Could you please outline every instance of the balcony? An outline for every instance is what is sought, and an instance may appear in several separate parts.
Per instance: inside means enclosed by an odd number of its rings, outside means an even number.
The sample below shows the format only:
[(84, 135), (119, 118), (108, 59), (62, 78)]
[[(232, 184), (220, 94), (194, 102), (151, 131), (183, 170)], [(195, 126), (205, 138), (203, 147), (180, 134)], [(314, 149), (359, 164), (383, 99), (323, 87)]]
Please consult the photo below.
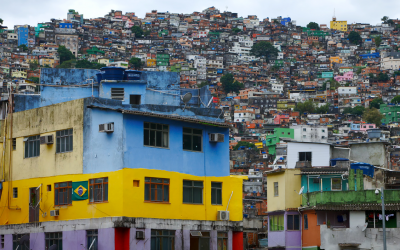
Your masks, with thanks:
[[(304, 197), (308, 197), (302, 199), (302, 206), (314, 207), (314, 206), (325, 209), (330, 210), (332, 209), (355, 210), (374, 209), (381, 210), (381, 202), (380, 195), (376, 195), (374, 190), (362, 190), (358, 191), (330, 191), (318, 192), (306, 193)], [(400, 207), (400, 190), (384, 190), (385, 198), (385, 204), (386, 209), (388, 209)]]

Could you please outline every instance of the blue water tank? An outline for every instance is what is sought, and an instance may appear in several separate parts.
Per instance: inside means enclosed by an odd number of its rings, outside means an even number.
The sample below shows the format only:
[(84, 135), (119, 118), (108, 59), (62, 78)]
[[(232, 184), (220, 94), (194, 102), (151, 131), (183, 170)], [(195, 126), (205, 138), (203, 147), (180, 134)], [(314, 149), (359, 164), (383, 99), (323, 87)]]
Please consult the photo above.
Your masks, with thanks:
[(100, 72), (96, 73), (96, 75), (98, 83), (100, 83), (102, 79), (102, 74), (103, 73)]
[(142, 71), (141, 73), (141, 71), (131, 70), (125, 70), (124, 76), (124, 80), (140, 80), (141, 78)]
[(115, 67), (111, 66), (109, 67), (105, 67), (101, 68), (102, 73), (102, 79), (105, 80), (123, 80), (124, 78), (124, 73), (125, 69), (121, 67)]

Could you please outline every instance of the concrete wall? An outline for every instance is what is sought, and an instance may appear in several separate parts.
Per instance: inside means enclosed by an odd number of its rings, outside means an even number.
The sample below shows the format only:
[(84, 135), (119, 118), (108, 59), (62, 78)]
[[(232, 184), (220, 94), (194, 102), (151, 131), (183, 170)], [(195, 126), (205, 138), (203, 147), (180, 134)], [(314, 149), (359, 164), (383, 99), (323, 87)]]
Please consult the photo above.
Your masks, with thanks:
[(363, 227), (365, 223), (365, 211), (349, 211), (349, 223), (350, 228), (359, 228), (359, 229)]
[(371, 143), (350, 144), (351, 151), (351, 155), (350, 159), (357, 162), (357, 161), (362, 162), (368, 163), (377, 166), (382, 166), (386, 165), (387, 161), (386, 158), (387, 156), (384, 143), (380, 142), (374, 142), (372, 143)]
[(287, 168), (295, 168), (297, 160), (299, 162), (299, 152), (312, 152), (312, 166), (315, 167), (330, 166), (330, 145), (326, 144), (308, 143), (287, 142)]
[(145, 94), (146, 92), (146, 83), (145, 81), (141, 81), (119, 82), (108, 82), (102, 81), (100, 85), (99, 92), (99, 96), (100, 98), (104, 98), (111, 99), (111, 88), (123, 88), (124, 90), (124, 100), (121, 102), (124, 104), (129, 104), (130, 102), (130, 95), (140, 95), (141, 97), (141, 104), (146, 104)]

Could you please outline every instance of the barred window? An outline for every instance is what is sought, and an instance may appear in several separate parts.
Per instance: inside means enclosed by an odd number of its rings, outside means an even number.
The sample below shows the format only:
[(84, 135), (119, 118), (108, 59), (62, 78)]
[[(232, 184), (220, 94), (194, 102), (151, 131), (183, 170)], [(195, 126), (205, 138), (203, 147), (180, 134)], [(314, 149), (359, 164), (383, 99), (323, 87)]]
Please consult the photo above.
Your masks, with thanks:
[(175, 248), (175, 231), (169, 230), (151, 230), (151, 250), (174, 250)]
[(73, 129), (70, 129), (66, 130), (56, 131), (56, 144), (57, 142), (56, 149), (56, 153), (61, 153), (73, 151)]
[(72, 203), (72, 182), (62, 182), (60, 183), (55, 183), (54, 185), (55, 205), (58, 206), (67, 205), (71, 205)]
[[(30, 250), (30, 243), (29, 234), (14, 234), (13, 237), (13, 250), (19, 249), (17, 250)], [(1, 248), (4, 248), (4, 235), (2, 235), (3, 247)], [(24, 244), (22, 245), (20, 245), (21, 239), (22, 237), (23, 239)]]
[(52, 233), (45, 233), (45, 249), (50, 249), (51, 246), (56, 245), (56, 250), (62, 250), (62, 232), (54, 232)]
[(40, 135), (37, 135), (25, 138), (24, 137), (25, 145), (25, 158), (27, 158), (36, 157), (40, 155)]
[(94, 230), (88, 230), (86, 231), (87, 237), (87, 249), (96, 250), (98, 250), (98, 230), (96, 229)]
[(89, 184), (89, 202), (91, 203), (108, 201), (108, 178), (106, 177), (104, 178), (90, 179)]
[(145, 122), (144, 125), (144, 145), (146, 146), (161, 147), (168, 148), (169, 134), (169, 127), (168, 125), (153, 123)]

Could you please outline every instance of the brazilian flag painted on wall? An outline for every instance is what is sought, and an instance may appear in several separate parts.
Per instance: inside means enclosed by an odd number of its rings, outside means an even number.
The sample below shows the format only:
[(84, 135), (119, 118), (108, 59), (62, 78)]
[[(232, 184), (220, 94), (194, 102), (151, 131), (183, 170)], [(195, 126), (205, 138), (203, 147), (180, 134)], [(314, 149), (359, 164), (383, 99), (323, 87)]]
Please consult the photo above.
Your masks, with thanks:
[(84, 200), (88, 199), (88, 181), (82, 181), (80, 182), (72, 182), (72, 200), (75, 201)]

